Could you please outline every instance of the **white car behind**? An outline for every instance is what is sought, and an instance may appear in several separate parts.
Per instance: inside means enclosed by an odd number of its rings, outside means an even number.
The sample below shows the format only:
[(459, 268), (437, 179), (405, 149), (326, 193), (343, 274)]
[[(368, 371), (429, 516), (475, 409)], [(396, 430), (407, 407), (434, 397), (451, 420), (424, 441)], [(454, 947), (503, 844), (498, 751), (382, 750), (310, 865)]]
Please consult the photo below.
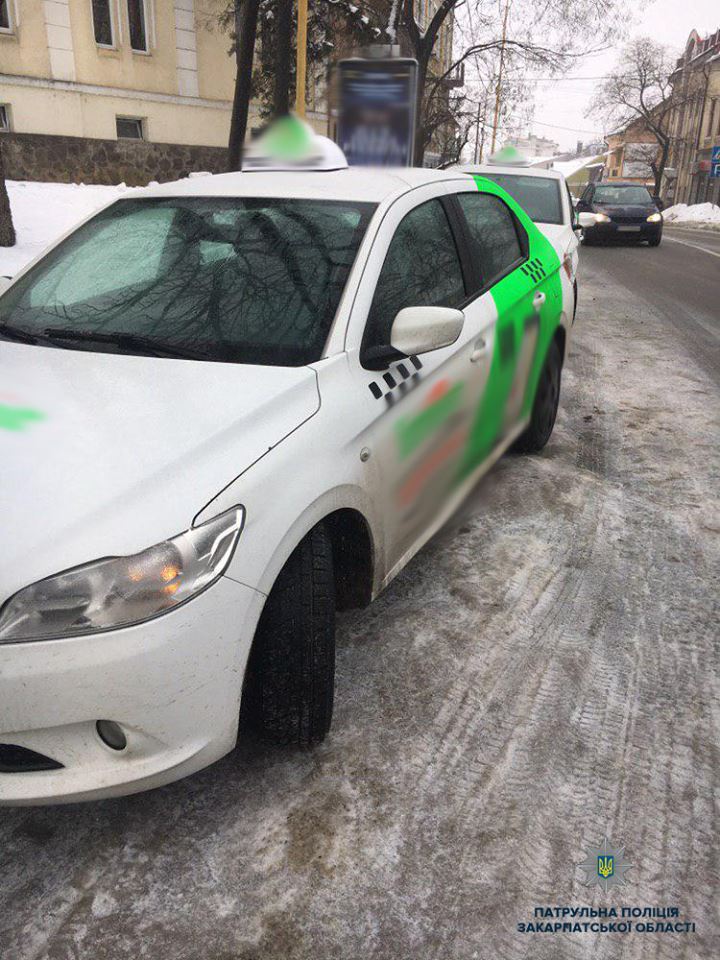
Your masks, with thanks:
[(455, 169), (465, 173), (486, 177), (505, 189), (523, 208), (556, 249), (572, 286), (574, 302), (565, 306), (574, 323), (578, 291), (577, 278), (579, 258), (579, 241), (574, 204), (564, 176), (560, 171), (533, 167), (519, 162), (510, 164), (494, 163), (491, 159), (488, 163), (462, 165)]

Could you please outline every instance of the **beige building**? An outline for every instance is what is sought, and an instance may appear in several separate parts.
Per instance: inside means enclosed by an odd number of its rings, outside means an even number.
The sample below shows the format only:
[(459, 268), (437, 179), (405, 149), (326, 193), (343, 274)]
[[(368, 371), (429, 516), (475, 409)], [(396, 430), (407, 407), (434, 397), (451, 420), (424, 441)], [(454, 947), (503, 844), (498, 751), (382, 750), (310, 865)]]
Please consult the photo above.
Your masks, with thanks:
[(229, 40), (215, 21), (222, 7), (208, 0), (203, 8), (193, 0), (1, 0), (6, 20), (0, 31), (0, 103), (4, 104), (8, 126), (13, 132), (110, 139), (121, 137), (146, 139), (155, 142), (222, 146), (227, 141), (228, 121), (233, 85), (233, 61), (228, 55)]
[[(232, 40), (219, 21), (227, 6), (226, 0), (0, 0), (0, 123), (7, 176), (31, 179), (85, 179), (97, 182), (145, 182), (150, 178), (171, 179), (195, 169), (224, 170), (234, 84), (235, 62), (229, 51)], [(308, 121), (320, 132), (328, 133), (326, 94), (327, 64), (320, 64), (307, 80)], [(452, 17), (441, 30), (430, 71), (442, 72), (450, 65), (452, 53)], [(419, 0), (417, 11), (422, 25), (428, 23), (440, 0)], [(250, 106), (249, 131), (262, 124), (257, 107)], [(341, 37), (337, 47), (352, 52), (352, 37)]]
[[(229, 130), (235, 63), (229, 52), (231, 39), (218, 20), (226, 6), (223, 0), (0, 0), (0, 129), (9, 134), (5, 151), (9, 177), (18, 166), (21, 176), (36, 167), (38, 178), (45, 178), (53, 158), (69, 172), (73, 166), (90, 178), (107, 161), (111, 180), (126, 170), (132, 179), (133, 158), (139, 158), (138, 182), (159, 165), (166, 178), (197, 168), (222, 169)], [(325, 133), (328, 119), (323, 102), (315, 103), (318, 84), (308, 82), (309, 122)], [(249, 128), (260, 123), (257, 110), (251, 107)], [(128, 141), (142, 141), (157, 148), (132, 147)], [(183, 145), (183, 151), (169, 149), (170, 145)]]
[(709, 201), (720, 205), (720, 178), (711, 176), (712, 147), (720, 147), (720, 28), (715, 33), (702, 39), (695, 30), (690, 34), (683, 55), (678, 61), (673, 78), (673, 91), (678, 103), (673, 115), (672, 131), (674, 146), (670, 164), (671, 168), (668, 186), (672, 192), (673, 202), (698, 203)]
[(604, 179), (611, 180), (615, 179), (642, 184), (654, 189), (654, 177), (650, 165), (658, 156), (660, 152), (657, 140), (642, 120), (636, 120), (623, 129), (609, 134), (607, 138), (607, 153), (605, 162)]

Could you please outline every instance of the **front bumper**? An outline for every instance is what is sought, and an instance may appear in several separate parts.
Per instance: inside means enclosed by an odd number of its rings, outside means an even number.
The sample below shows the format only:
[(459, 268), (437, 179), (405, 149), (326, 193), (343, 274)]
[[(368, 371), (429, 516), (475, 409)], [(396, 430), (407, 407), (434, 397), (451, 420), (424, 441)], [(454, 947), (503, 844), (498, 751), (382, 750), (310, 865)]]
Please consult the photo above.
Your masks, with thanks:
[[(0, 806), (70, 802), (134, 793), (170, 782), (212, 763), (233, 748), (236, 740), (242, 682), (250, 645), (265, 596), (225, 577), (179, 608), (139, 625), (81, 637), (0, 645), (0, 743), (29, 749), (62, 764), (61, 769), (0, 773)], [(127, 738), (127, 748), (117, 752), (104, 744), (96, 732), (99, 718), (120, 724)]]
[(629, 223), (611, 221), (607, 223), (594, 223), (583, 228), (585, 237), (599, 241), (645, 241), (657, 238), (662, 233), (663, 221), (651, 223), (646, 221)]

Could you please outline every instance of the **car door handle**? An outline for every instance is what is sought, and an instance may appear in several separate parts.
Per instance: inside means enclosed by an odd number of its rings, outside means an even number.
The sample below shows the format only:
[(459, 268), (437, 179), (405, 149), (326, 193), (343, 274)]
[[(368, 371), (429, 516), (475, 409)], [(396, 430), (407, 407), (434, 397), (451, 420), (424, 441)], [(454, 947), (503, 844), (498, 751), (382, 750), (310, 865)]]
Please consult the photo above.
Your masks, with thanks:
[(483, 357), (487, 355), (488, 349), (488, 342), (483, 338), (479, 338), (475, 343), (473, 351), (470, 356), (470, 360), (473, 364), (479, 362)]
[(546, 295), (544, 292), (538, 291), (535, 295), (533, 299), (533, 308), (538, 309), (544, 305), (546, 301)]

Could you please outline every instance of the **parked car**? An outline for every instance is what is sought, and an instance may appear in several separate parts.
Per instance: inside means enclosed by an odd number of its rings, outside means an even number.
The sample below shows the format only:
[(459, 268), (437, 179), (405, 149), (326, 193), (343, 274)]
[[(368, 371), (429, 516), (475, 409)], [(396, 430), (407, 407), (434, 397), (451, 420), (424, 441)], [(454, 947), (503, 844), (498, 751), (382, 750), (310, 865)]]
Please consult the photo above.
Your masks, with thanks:
[[(456, 169), (466, 173), (486, 177), (501, 186), (515, 199), (554, 246), (570, 280), (572, 300), (565, 308), (575, 320), (578, 293), (579, 231), (572, 197), (563, 174), (558, 170), (535, 168), (516, 151), (506, 148), (497, 155), (498, 161), (491, 159), (486, 163), (462, 165)], [(513, 162), (499, 162), (504, 158)]]
[(554, 247), (510, 195), (490, 180), (434, 170), (241, 172), (183, 180), (126, 195), (84, 222), (17, 277), (0, 298), (0, 402), (5, 407), (0, 494), (0, 803), (14, 804), (72, 801), (136, 792), (174, 780), (210, 764), (235, 746), (240, 714), (268, 740), (311, 747), (327, 735), (333, 711), (335, 611), (370, 603), (446, 520), (480, 477), (510, 447), (537, 452), (553, 432), (571, 317), (571, 277)]
[(600, 182), (587, 185), (577, 204), (578, 219), (582, 228), (583, 242), (588, 245), (604, 241), (647, 241), (650, 246), (659, 246), (662, 238), (663, 219), (659, 199), (653, 197), (645, 186), (634, 183), (617, 182)]

